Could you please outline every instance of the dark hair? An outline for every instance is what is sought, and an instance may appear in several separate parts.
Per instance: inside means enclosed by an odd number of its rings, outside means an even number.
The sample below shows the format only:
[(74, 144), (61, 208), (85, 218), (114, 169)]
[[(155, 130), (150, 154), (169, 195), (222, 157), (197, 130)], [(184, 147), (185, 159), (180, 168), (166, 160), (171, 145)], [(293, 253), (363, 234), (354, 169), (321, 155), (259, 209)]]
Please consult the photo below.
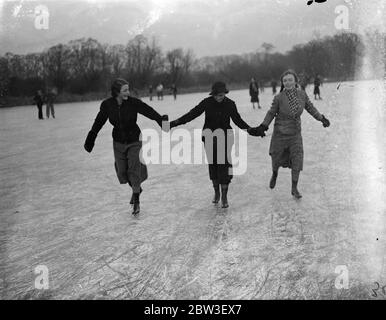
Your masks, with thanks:
[(121, 88), (125, 85), (129, 85), (129, 84), (126, 80), (121, 78), (118, 78), (114, 80), (111, 86), (111, 94), (113, 98), (117, 97), (120, 92)]
[(283, 79), (285, 76), (290, 74), (294, 76), (295, 80), (295, 87), (298, 88), (298, 77), (294, 70), (290, 69), (289, 69), (284, 72), (283, 73), (280, 78), (281, 83), (281, 87), (280, 91), (281, 93), (284, 89)]

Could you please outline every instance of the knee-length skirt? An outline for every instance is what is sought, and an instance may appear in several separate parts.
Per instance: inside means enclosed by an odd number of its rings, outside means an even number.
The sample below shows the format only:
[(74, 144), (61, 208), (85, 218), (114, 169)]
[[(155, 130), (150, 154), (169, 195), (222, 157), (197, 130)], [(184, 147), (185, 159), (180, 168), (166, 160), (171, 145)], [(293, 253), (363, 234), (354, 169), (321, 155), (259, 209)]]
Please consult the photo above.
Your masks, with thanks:
[(132, 186), (138, 185), (147, 179), (148, 175), (147, 166), (141, 162), (140, 157), (140, 152), (142, 145), (140, 141), (128, 144), (113, 141), (114, 158), (115, 162), (114, 164), (118, 180), (119, 180), (120, 184), (124, 184), (128, 183), (131, 187)]
[(252, 103), (257, 102), (259, 102), (259, 96), (258, 92), (251, 92), (251, 101)]

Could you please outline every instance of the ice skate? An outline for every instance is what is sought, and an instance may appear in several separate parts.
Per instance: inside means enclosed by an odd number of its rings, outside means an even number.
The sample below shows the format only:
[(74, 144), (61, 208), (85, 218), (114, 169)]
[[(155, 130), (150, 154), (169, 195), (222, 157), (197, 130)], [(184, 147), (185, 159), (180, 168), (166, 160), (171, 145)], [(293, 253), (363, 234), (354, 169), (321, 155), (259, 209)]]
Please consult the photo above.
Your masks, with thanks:
[(297, 187), (297, 183), (299, 182), (295, 181), (292, 181), (292, 188), (291, 193), (296, 199), (300, 199), (302, 196), (298, 190)]
[[(131, 197), (130, 204), (133, 205), (134, 203), (134, 192)], [(141, 187), (140, 189), (140, 194), (141, 194), (143, 190), (142, 189)]]
[(212, 203), (217, 204), (218, 204), (218, 203), (220, 199), (220, 188), (219, 184), (215, 184), (213, 185), (214, 189), (215, 192), (214, 197), (212, 201)]
[(140, 211), (140, 210), (139, 193), (134, 193), (133, 196), (134, 199), (133, 208), (132, 214), (135, 215), (139, 213)]
[(269, 186), (271, 190), (272, 189), (275, 187), (278, 174), (278, 173), (273, 172), (272, 176), (271, 177)]

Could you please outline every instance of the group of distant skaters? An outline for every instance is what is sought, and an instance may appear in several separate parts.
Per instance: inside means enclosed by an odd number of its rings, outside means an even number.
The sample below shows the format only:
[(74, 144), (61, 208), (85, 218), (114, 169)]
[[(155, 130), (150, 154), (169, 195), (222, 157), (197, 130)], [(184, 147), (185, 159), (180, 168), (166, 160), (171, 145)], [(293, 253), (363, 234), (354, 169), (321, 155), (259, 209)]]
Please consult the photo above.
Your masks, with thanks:
[[(253, 76), (249, 85), (249, 94), (251, 98), (252, 107), (255, 109), (255, 103), (257, 103), (258, 109), (261, 109), (259, 98), (259, 89), (262, 94), (264, 91), (264, 84), (260, 81), (258, 82)], [(320, 87), (322, 83), (320, 76), (317, 74), (314, 78), (314, 92), (313, 90), (315, 100), (322, 100), (320, 93)], [(303, 91), (305, 91), (308, 84), (310, 80), (308, 76), (303, 73), (298, 76), (298, 84)], [(271, 81), (272, 93), (273, 95), (277, 94), (277, 83), (276, 79)]]
[[(164, 87), (162, 83), (161, 83), (156, 86), (157, 101), (158, 100), (163, 100), (164, 92)], [(169, 89), (173, 95), (175, 101), (177, 98), (177, 86), (174, 84), (172, 84)], [(150, 101), (152, 101), (153, 95), (153, 90), (154, 90), (152, 85), (150, 85), (148, 89), (149, 93), (149, 97)]]
[(52, 118), (55, 118), (55, 114), (54, 103), (57, 95), (57, 91), (56, 88), (52, 88), (47, 90), (45, 94), (44, 95), (42, 90), (38, 90), (33, 98), (33, 99), (37, 106), (38, 110), (38, 118), (39, 120), (43, 120), (43, 108), (44, 102), (46, 105), (46, 118), (48, 119), (51, 113)]
[[(225, 141), (211, 137), (214, 141), (206, 141), (206, 135), (202, 136), (205, 151), (209, 160), (209, 177), (212, 183), (214, 191), (213, 203), (217, 204), (221, 201), (222, 208), (228, 208), (228, 188), (233, 176), (229, 170), (232, 166), (230, 155), (234, 138), (230, 120), (250, 135), (264, 137), (271, 122), (275, 120), (269, 151), (272, 164), (272, 175), (268, 185), (271, 189), (275, 188), (279, 167), (286, 167), (291, 168), (292, 174), (291, 194), (297, 199), (303, 197), (297, 189), (300, 172), (303, 168), (303, 145), (301, 131), (301, 116), (304, 109), (327, 128), (330, 124), (329, 120), (315, 108), (304, 90), (299, 88), (299, 81), (295, 72), (287, 69), (280, 78), (281, 88), (279, 93), (274, 96), (271, 108), (267, 112), (263, 121), (258, 127), (251, 127), (241, 117), (237, 109), (235, 102), (227, 97), (228, 90), (224, 82), (218, 82), (214, 83), (208, 97), (202, 100), (199, 104), (184, 115), (169, 123), (170, 129), (187, 123), (205, 113), (205, 120), (203, 128), (211, 131), (224, 130)], [(142, 191), (141, 185), (148, 177), (147, 166), (140, 161), (140, 152), (142, 144), (140, 140), (140, 129), (137, 124), (137, 115), (141, 114), (150, 119), (155, 120), (163, 130), (169, 130), (168, 126), (163, 126), (163, 122), (168, 121), (168, 115), (161, 115), (151, 107), (142, 101), (130, 96), (129, 85), (125, 79), (116, 79), (111, 85), (111, 97), (103, 101), (91, 129), (88, 134), (84, 144), (86, 151), (91, 152), (94, 146), (97, 135), (108, 119), (114, 128), (112, 133), (116, 173), (120, 184), (129, 184), (132, 190), (131, 203), (133, 207), (132, 212), (136, 216), (140, 211), (140, 195)], [(218, 161), (217, 156), (222, 153), (224, 161)]]

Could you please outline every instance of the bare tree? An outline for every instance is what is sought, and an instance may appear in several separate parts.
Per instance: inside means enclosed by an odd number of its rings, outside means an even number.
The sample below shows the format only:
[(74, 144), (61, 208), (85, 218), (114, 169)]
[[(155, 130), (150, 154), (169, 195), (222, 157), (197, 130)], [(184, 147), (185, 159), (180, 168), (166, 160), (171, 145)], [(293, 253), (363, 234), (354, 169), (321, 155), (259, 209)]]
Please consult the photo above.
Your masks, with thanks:
[(161, 48), (157, 46), (155, 39), (153, 38), (151, 45), (147, 38), (141, 35), (138, 35), (126, 45), (126, 67), (128, 78), (131, 79), (139, 85), (144, 86), (150, 79), (159, 68), (162, 62), (162, 53)]
[(49, 82), (55, 85), (60, 92), (64, 88), (66, 81), (68, 77), (69, 55), (70, 52), (68, 47), (64, 45), (60, 44), (50, 48), (43, 54), (42, 61), (43, 66), (44, 70), (44, 78)]

